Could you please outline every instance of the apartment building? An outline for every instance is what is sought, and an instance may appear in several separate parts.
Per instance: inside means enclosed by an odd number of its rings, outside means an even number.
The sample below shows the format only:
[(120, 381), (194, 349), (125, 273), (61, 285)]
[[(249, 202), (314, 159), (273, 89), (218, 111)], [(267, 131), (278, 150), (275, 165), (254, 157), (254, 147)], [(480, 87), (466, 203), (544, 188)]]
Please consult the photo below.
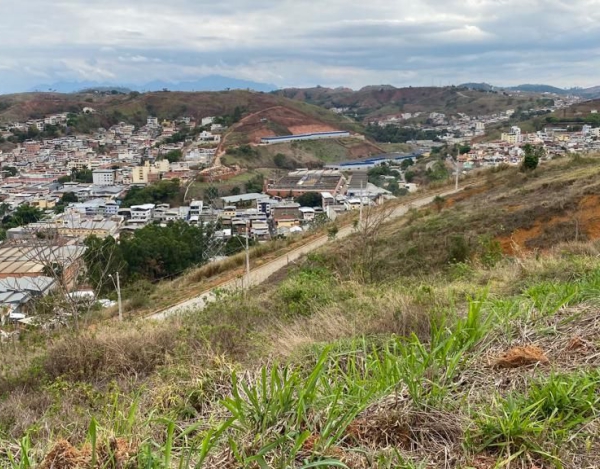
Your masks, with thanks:
[(92, 172), (93, 180), (93, 185), (104, 186), (111, 186), (115, 185), (115, 170), (109, 169), (97, 169)]
[(137, 205), (131, 206), (131, 222), (136, 223), (146, 224), (152, 221), (154, 216), (155, 204), (144, 204), (142, 205)]

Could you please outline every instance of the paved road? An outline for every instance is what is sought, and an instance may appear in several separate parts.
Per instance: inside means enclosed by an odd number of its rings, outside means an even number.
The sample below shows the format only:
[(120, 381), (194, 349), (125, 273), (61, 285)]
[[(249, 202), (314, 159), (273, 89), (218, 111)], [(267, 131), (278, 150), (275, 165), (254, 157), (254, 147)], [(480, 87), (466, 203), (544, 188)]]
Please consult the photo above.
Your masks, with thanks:
[[(148, 316), (146, 319), (163, 320), (173, 315), (192, 309), (203, 309), (207, 303), (215, 301), (218, 296), (219, 292), (236, 291), (246, 287), (244, 277), (240, 277), (225, 282), (190, 299)], [(326, 244), (329, 240), (327, 236), (323, 236), (281, 256), (250, 271), (250, 286), (258, 285), (264, 282), (272, 275), (290, 263)], [(436, 195), (414, 200), (408, 204), (398, 206), (388, 215), (388, 221), (405, 215), (410, 208), (418, 208), (431, 203)], [(352, 234), (355, 229), (351, 226), (345, 226), (339, 230), (336, 239), (344, 238)], [(442, 196), (453, 194), (456, 190), (451, 190), (438, 194)]]

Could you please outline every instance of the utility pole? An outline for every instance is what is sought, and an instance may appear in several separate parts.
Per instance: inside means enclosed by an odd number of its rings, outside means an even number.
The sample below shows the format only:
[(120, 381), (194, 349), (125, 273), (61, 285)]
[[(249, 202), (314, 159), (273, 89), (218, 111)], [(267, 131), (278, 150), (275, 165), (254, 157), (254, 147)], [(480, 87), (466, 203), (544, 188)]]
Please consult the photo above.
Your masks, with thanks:
[(246, 253), (246, 290), (249, 290), (250, 286), (250, 270), (249, 247), (250, 225), (250, 220), (246, 220), (246, 245), (245, 249)]
[(455, 186), (455, 190), (458, 191), (459, 183), (459, 155), (457, 155), (456, 160), (456, 175)]
[[(119, 321), (123, 321), (122, 301), (120, 283), (119, 273), (117, 270), (116, 275), (116, 284), (115, 284), (117, 292), (118, 300), (118, 307)], [(109, 276), (113, 281), (113, 285), (114, 283), (114, 279), (113, 277), (110, 273)]]
[(362, 228), (363, 210), (363, 181), (361, 180), (360, 200), (359, 218), (359, 222), (358, 226), (359, 232)]
[(117, 292), (118, 298), (118, 302), (119, 320), (121, 321), (123, 320), (122, 301), (121, 293), (120, 282), (119, 272), (117, 270), (116, 274)]

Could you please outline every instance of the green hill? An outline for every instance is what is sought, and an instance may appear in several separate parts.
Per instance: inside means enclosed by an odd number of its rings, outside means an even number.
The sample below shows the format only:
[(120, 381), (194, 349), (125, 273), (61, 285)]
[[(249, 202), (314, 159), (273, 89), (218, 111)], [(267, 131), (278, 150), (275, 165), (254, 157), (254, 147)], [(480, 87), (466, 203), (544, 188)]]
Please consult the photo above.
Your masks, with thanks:
[(24, 334), (17, 343), (4, 346), (0, 382), (0, 461), (3, 467), (31, 468), (45, 458), (44, 469), (59, 460), (64, 467), (240, 467), (307, 468), (311, 467), (390, 468), (597, 467), (600, 463), (599, 328), (596, 305), (600, 283), (600, 159), (564, 159), (544, 164), (530, 174), (503, 167), (472, 178), (465, 190), (387, 224), (384, 217), (390, 206), (364, 210), (362, 222), (351, 237), (335, 241), (251, 291), (226, 295), (202, 311), (193, 311), (164, 322), (97, 323), (91, 331)]

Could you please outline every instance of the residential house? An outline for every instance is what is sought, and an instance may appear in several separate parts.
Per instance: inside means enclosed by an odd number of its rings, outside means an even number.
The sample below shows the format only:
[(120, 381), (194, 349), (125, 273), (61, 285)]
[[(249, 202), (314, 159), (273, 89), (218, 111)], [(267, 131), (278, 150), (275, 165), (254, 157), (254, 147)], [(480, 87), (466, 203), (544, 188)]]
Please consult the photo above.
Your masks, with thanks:
[(130, 207), (131, 211), (131, 217), (130, 222), (137, 224), (147, 224), (152, 221), (154, 216), (155, 204), (144, 204), (142, 205), (134, 205)]

